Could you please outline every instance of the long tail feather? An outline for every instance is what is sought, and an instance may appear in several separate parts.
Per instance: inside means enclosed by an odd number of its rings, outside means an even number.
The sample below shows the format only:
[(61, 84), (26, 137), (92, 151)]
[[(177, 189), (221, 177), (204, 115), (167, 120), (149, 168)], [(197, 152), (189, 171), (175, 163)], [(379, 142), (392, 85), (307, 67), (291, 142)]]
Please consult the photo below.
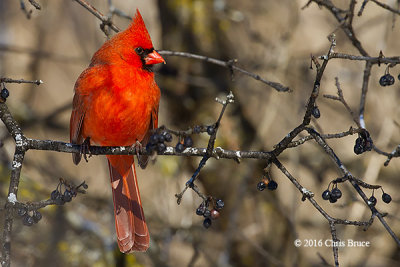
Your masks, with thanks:
[(146, 251), (149, 246), (149, 234), (142, 207), (137, 180), (134, 162), (132, 156), (108, 156), (108, 159), (111, 181), (114, 205), (115, 221), (118, 245), (122, 253), (128, 253), (136, 251)]

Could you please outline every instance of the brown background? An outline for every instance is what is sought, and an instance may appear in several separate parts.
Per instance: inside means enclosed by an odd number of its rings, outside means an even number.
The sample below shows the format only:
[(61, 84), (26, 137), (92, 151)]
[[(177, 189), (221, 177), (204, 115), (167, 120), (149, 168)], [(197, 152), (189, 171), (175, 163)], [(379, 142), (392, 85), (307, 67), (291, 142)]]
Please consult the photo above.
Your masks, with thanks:
[[(123, 261), (130, 266), (318, 266), (333, 262), (332, 249), (327, 247), (297, 248), (292, 244), (295, 239), (327, 240), (331, 238), (328, 222), (307, 202), (301, 202), (301, 195), (279, 171), (273, 168), (272, 173), (279, 186), (277, 191), (257, 192), (256, 185), (261, 178), (264, 161), (244, 160), (240, 165), (228, 160), (210, 160), (200, 175), (199, 186), (208, 194), (224, 199), (225, 206), (220, 218), (206, 231), (202, 226), (202, 219), (194, 214), (201, 200), (191, 192), (186, 193), (181, 205), (177, 206), (174, 194), (179, 192), (198, 164), (199, 159), (161, 156), (144, 171), (138, 171), (143, 204), (151, 235), (151, 246), (148, 252), (131, 255), (123, 259), (116, 251), (112, 204), (107, 165), (103, 156), (90, 158), (89, 162), (75, 166), (67, 153), (29, 151), (26, 156), (18, 199), (22, 201), (34, 201), (48, 198), (61, 177), (76, 183), (85, 180), (89, 186), (88, 194), (79, 196), (65, 206), (44, 208), (41, 223), (25, 228), (20, 220), (15, 221), (12, 244), (12, 266), (112, 266)], [(259, 82), (237, 73), (232, 82), (228, 70), (198, 61), (175, 57), (166, 57), (167, 64), (158, 71), (157, 80), (162, 92), (159, 122), (173, 129), (186, 129), (193, 125), (214, 123), (221, 107), (213, 99), (232, 90), (236, 97), (222, 121), (216, 145), (229, 149), (252, 150), (268, 150), (301, 122), (316, 70), (309, 70), (310, 54), (323, 55), (329, 48), (328, 34), (336, 30), (338, 52), (358, 54), (338, 27), (337, 22), (328, 11), (313, 4), (301, 11), (306, 0), (265, 1), (183, 0), (113, 1), (115, 6), (132, 16), (136, 8), (140, 9), (156, 49), (191, 52), (225, 60), (236, 58), (240, 66), (270, 80), (279, 82), (293, 89), (293, 93), (279, 93)], [(10, 97), (6, 102), (28, 137), (68, 141), (68, 127), (74, 82), (107, 37), (100, 31), (98, 19), (74, 1), (57, 1), (41, 0), (42, 11), (33, 11), (31, 20), (27, 20), (17, 1), (1, 0), (0, 5), (0, 77), (42, 79), (45, 84), (38, 86), (9, 84)], [(320, 196), (330, 181), (340, 175), (332, 162), (314, 142), (308, 142), (300, 147), (286, 150), (279, 158), (301, 184), (316, 194), (315, 199), (334, 217), (353, 220), (368, 220), (371, 213), (349, 185), (339, 185), (344, 195), (336, 204), (326, 203)], [(328, 142), (353, 174), (372, 184), (380, 184), (395, 200), (388, 206), (380, 200), (381, 192), (377, 190), (378, 209), (389, 213), (387, 220), (395, 232), (399, 233), (398, 176), (400, 164), (395, 158), (388, 167), (383, 167), (384, 157), (371, 152), (357, 156), (352, 152), (356, 135)], [(375, 66), (372, 71), (366, 109), (366, 124), (376, 145), (383, 150), (390, 151), (399, 143), (399, 80), (392, 87), (380, 87), (378, 81), (386, 66)], [(351, 226), (338, 226), (338, 236), (341, 240), (370, 241), (369, 248), (340, 248), (339, 259), (342, 266), (395, 266), (399, 264), (399, 249), (377, 220), (367, 231)], [(399, 22), (388, 12), (369, 2), (362, 17), (354, 17), (354, 28), (365, 49), (375, 57), (381, 49), (387, 57), (399, 55)], [(337, 94), (333, 77), (339, 77), (346, 100), (356, 113), (358, 108), (364, 62), (331, 60), (321, 82), (321, 94)], [(355, 123), (340, 103), (320, 97), (317, 101), (322, 117), (312, 122), (323, 134), (347, 131)], [(13, 152), (13, 143), (3, 126), (0, 130), (3, 139), (0, 192), (3, 204), (8, 189), (9, 162)], [(90, 1), (100, 11), (106, 15), (108, 9), (107, 0)], [(116, 17), (112, 20), (123, 30), (129, 24), (128, 20)], [(195, 146), (204, 147), (208, 136), (195, 136)], [(333, 1), (346, 10), (349, 1)], [(52, 119), (46, 117), (59, 109), (63, 110)], [(397, 67), (390, 70), (396, 78), (399, 71)], [(33, 8), (25, 0), (28, 10)]]

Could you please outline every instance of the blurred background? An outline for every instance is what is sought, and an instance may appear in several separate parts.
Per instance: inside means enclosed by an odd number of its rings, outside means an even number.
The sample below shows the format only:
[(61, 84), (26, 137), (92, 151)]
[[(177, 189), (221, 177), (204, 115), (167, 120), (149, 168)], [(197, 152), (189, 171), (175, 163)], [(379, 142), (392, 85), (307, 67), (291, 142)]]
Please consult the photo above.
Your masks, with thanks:
[[(258, 160), (242, 160), (241, 164), (228, 160), (210, 160), (199, 176), (198, 184), (205, 193), (224, 200), (225, 206), (219, 219), (207, 230), (202, 227), (203, 219), (194, 213), (202, 199), (190, 191), (186, 192), (181, 205), (177, 205), (175, 195), (183, 189), (186, 181), (193, 173), (200, 159), (160, 156), (144, 170), (138, 170), (139, 183), (143, 205), (151, 236), (151, 245), (147, 253), (121, 255), (116, 247), (112, 199), (105, 156), (95, 156), (77, 166), (73, 165), (70, 154), (29, 150), (24, 163), (18, 199), (22, 201), (36, 201), (49, 198), (61, 177), (76, 184), (84, 180), (89, 186), (87, 194), (79, 195), (66, 205), (42, 208), (43, 220), (31, 227), (25, 227), (20, 219), (15, 219), (12, 240), (12, 266), (309, 266), (333, 265), (332, 247), (294, 247), (294, 239), (326, 240), (331, 238), (328, 222), (307, 201), (302, 203), (300, 193), (276, 168), (272, 167), (272, 175), (279, 185), (276, 191), (257, 191), (256, 185), (260, 181), (265, 162)], [(302, 121), (306, 102), (312, 89), (315, 71), (310, 69), (310, 55), (324, 55), (329, 47), (328, 35), (335, 31), (337, 38), (336, 51), (358, 55), (330, 13), (314, 4), (302, 10), (307, 0), (260, 1), (218, 0), (113, 0), (113, 6), (132, 16), (138, 7), (144, 19), (156, 49), (189, 52), (225, 60), (238, 59), (237, 65), (262, 76), (290, 87), (292, 93), (279, 93), (267, 86), (246, 76), (235, 74), (232, 81), (229, 70), (199, 61), (177, 57), (165, 57), (167, 64), (157, 70), (156, 78), (162, 92), (159, 123), (173, 129), (185, 130), (193, 125), (206, 125), (215, 122), (221, 107), (213, 99), (226, 95), (231, 89), (236, 98), (223, 118), (216, 145), (233, 150), (269, 150)], [(92, 55), (107, 38), (99, 27), (100, 21), (74, 1), (39, 0), (43, 10), (34, 10), (30, 19), (20, 10), (20, 1), (0, 0), (0, 77), (44, 80), (41, 86), (7, 84), (10, 94), (7, 104), (29, 138), (69, 141), (69, 122), (74, 84), (78, 76), (88, 65)], [(313, 141), (299, 147), (287, 150), (278, 158), (302, 185), (314, 192), (316, 201), (333, 217), (352, 220), (369, 220), (370, 211), (348, 184), (339, 184), (344, 196), (334, 205), (322, 200), (321, 194), (332, 180), (340, 176), (334, 164)], [(388, 167), (383, 167), (384, 157), (373, 152), (355, 155), (353, 149), (356, 135), (328, 141), (353, 175), (369, 183), (382, 185), (394, 200), (388, 205), (380, 201), (381, 191), (376, 191), (378, 210), (389, 213), (386, 219), (396, 234), (400, 235), (398, 183), (400, 163), (394, 158)], [(367, 127), (375, 143), (380, 149), (390, 152), (399, 142), (399, 80), (391, 87), (381, 87), (378, 82), (387, 66), (372, 68), (365, 114)], [(400, 266), (399, 248), (378, 221), (367, 230), (351, 226), (337, 226), (340, 240), (370, 241), (371, 247), (339, 248), (339, 260), (342, 266)], [(386, 57), (400, 55), (399, 22), (392, 14), (370, 2), (361, 17), (354, 17), (354, 29), (363, 46), (371, 56), (378, 56), (381, 49)], [(336, 94), (334, 77), (338, 77), (348, 104), (357, 113), (365, 62), (337, 60), (329, 62), (321, 83), (321, 94)], [(340, 102), (319, 97), (317, 103), (322, 117), (312, 124), (323, 133), (335, 133), (345, 131), (355, 124)], [(1, 125), (0, 136), (4, 145), (0, 151), (0, 199), (3, 204), (8, 191), (10, 168), (14, 144), (5, 128)], [(91, 0), (91, 4), (105, 15), (109, 9), (108, 0)], [(129, 20), (115, 16), (112, 21), (123, 30), (130, 24)], [(204, 147), (208, 138), (204, 136), (193, 136), (195, 146)], [(332, 1), (346, 10), (349, 1)], [(399, 66), (389, 70), (397, 78)], [(33, 9), (28, 1), (24, 1), (28, 10)], [(369, 190), (364, 190), (369, 197), (373, 193)], [(358, 1), (357, 12), (362, 1)]]

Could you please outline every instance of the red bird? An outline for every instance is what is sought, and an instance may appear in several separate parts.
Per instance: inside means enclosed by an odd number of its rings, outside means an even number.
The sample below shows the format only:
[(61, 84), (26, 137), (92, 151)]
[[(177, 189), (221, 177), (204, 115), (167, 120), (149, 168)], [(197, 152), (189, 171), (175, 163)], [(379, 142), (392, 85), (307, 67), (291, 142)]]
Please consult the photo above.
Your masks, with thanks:
[[(127, 146), (136, 144), (136, 142), (147, 143), (151, 130), (157, 128), (160, 91), (154, 79), (152, 65), (166, 62), (154, 49), (150, 37), (138, 9), (130, 27), (107, 41), (103, 45), (94, 55), (88, 68), (83, 71), (76, 82), (74, 90), (73, 107), (70, 122), (70, 139), (72, 144), (84, 144), (86, 139), (92, 144), (104, 146)], [(124, 253), (129, 253), (135, 251), (146, 251), (149, 246), (149, 234), (142, 207), (138, 186), (133, 156), (107, 155), (111, 181), (114, 205), (115, 222), (119, 249)], [(145, 168), (149, 159), (145, 156), (140, 156), (138, 159), (140, 167)], [(73, 160), (76, 165), (81, 161), (81, 154), (73, 154)]]

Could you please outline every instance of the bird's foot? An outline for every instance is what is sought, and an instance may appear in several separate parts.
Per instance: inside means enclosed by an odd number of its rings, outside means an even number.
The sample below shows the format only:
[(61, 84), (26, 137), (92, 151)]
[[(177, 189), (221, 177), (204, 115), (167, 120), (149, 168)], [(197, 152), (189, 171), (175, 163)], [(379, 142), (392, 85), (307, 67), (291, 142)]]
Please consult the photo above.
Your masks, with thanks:
[(136, 152), (136, 155), (138, 159), (139, 166), (143, 169), (146, 167), (149, 160), (149, 156), (147, 155), (140, 155), (140, 153), (139, 153), (143, 148), (143, 146), (141, 142), (137, 141), (136, 142), (132, 147), (134, 147)]
[(142, 143), (137, 140), (135, 144), (132, 145), (132, 148), (135, 148), (136, 154), (136, 155), (139, 159), (140, 155), (140, 149), (141, 151), (143, 147)]
[(81, 145), (80, 152), (81, 155), (83, 155), (83, 159), (84, 158), (87, 163), (88, 161), (88, 157), (89, 159), (92, 155), (90, 151), (90, 137), (87, 137)]

